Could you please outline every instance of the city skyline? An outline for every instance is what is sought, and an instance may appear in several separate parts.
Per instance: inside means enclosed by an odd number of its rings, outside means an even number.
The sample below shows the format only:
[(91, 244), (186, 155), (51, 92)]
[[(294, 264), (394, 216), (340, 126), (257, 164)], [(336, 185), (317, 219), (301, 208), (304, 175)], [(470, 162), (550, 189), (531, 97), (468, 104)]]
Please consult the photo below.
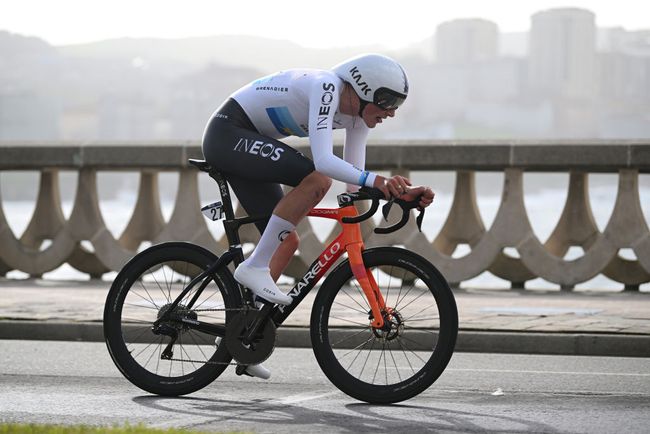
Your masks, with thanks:
[[(398, 116), (373, 134), (375, 138), (441, 139), (464, 138), (629, 138), (650, 137), (650, 125), (647, 121), (650, 105), (650, 30), (630, 31), (620, 28), (598, 30), (595, 12), (578, 8), (555, 8), (535, 12), (531, 17), (531, 28), (527, 34), (503, 34), (496, 24), (486, 19), (454, 19), (428, 30), (436, 36), (419, 45), (384, 52), (400, 61), (408, 72), (413, 91)], [(122, 39), (75, 46), (53, 47), (41, 41), (0, 31), (0, 53), (5, 61), (0, 71), (0, 139), (168, 140), (198, 138), (207, 117), (233, 91), (260, 76), (290, 67), (327, 68), (358, 53), (359, 49), (309, 49), (290, 42), (258, 37), (236, 37), (220, 36), (174, 40)], [(517, 50), (506, 52), (503, 45), (517, 46)]]

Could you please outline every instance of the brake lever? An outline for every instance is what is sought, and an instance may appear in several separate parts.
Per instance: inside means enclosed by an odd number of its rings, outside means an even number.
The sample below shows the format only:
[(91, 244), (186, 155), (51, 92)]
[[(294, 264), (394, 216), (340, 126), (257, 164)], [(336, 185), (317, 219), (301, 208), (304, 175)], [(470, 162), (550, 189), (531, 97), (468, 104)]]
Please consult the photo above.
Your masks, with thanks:
[(390, 210), (396, 199), (392, 198), (382, 207), (382, 213), (385, 221), (388, 221), (388, 218)]
[(417, 218), (416, 217), (416, 222), (419, 232), (422, 232), (422, 225), (425, 212), (425, 208), (418, 208), (420, 211)]

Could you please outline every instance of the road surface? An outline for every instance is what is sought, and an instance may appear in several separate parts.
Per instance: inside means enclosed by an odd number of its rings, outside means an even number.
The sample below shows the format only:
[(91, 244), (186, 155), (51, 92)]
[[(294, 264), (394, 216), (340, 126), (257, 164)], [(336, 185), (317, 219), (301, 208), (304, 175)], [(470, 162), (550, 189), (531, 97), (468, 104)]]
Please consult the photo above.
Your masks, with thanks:
[(438, 382), (419, 396), (399, 405), (375, 406), (355, 401), (334, 388), (320, 371), (310, 349), (278, 348), (266, 363), (274, 374), (269, 381), (236, 376), (230, 369), (208, 387), (186, 398), (166, 398), (149, 395), (129, 383), (114, 367), (103, 344), (91, 343), (0, 340), (0, 420), (6, 422), (109, 425), (142, 423), (154, 427), (178, 427), (201, 430), (234, 430), (267, 433), (305, 432), (344, 433), (373, 432), (442, 432), (647, 433), (650, 423), (650, 358), (623, 358), (457, 353)]

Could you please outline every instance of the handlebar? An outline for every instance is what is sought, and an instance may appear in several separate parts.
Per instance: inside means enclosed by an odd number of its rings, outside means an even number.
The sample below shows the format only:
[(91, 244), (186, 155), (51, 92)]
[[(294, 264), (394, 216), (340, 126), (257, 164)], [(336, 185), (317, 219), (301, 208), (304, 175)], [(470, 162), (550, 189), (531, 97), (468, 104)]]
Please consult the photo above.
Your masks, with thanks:
[[(376, 188), (363, 187), (357, 192), (340, 194), (337, 198), (340, 207), (351, 206), (354, 202), (362, 200), (372, 200), (370, 208), (367, 212), (355, 217), (346, 217), (342, 218), (342, 223), (358, 223), (368, 219), (375, 214), (379, 206), (379, 201), (386, 199), (382, 191)], [(382, 208), (382, 213), (385, 220), (387, 220), (390, 210), (395, 203), (402, 208), (402, 217), (399, 222), (389, 227), (375, 228), (374, 232), (378, 234), (386, 234), (394, 232), (406, 225), (410, 217), (410, 213), (411, 209), (417, 208), (421, 211), (415, 221), (420, 232), (423, 220), (425, 209), (419, 207), (420, 197), (412, 201), (407, 201), (397, 198), (391, 198)]]

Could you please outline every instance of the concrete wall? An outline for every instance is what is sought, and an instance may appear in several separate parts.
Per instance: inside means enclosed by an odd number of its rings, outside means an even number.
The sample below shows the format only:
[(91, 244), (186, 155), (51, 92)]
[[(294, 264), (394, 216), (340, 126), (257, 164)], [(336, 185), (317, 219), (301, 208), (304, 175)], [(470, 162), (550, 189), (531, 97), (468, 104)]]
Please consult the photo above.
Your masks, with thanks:
[[(414, 219), (403, 229), (391, 235), (374, 235), (372, 221), (362, 224), (368, 245), (403, 245), (432, 261), (453, 284), (468, 280), (487, 270), (521, 288), (526, 280), (541, 277), (568, 289), (601, 273), (633, 289), (650, 280), (650, 233), (641, 208), (638, 185), (638, 173), (650, 173), (650, 140), (609, 142), (591, 141), (567, 142), (391, 142), (370, 144), (367, 154), (367, 168), (408, 175), (412, 171), (455, 171), (456, 183), (453, 203), (444, 226), (432, 243), (416, 229)], [(184, 240), (197, 243), (218, 252), (226, 248), (227, 240), (213, 238), (201, 213), (197, 179), (199, 172), (187, 164), (187, 158), (202, 158), (199, 144), (89, 144), (55, 143), (39, 144), (0, 144), (0, 171), (31, 170), (40, 172), (41, 179), (36, 208), (24, 234), (18, 239), (7, 224), (6, 217), (0, 207), (0, 274), (16, 269), (37, 277), (66, 263), (93, 276), (119, 269), (135, 252), (142, 241)], [(524, 204), (523, 173), (532, 172), (562, 172), (570, 174), (567, 198), (560, 218), (550, 237), (542, 243), (533, 231)], [(106, 227), (99, 205), (97, 190), (97, 172), (107, 170), (135, 170), (140, 172), (139, 196), (130, 221), (121, 235), (116, 239)], [(588, 192), (589, 173), (618, 173), (617, 199), (610, 220), (602, 233), (597, 227), (591, 209)], [(498, 171), (504, 173), (501, 203), (491, 228), (486, 229), (478, 211), (475, 184), (475, 171)], [(302, 240), (300, 257), (295, 258), (286, 273), (298, 278), (324, 247), (315, 235), (309, 222), (305, 221), (297, 228)], [(175, 207), (169, 222), (162, 217), (158, 190), (158, 173), (162, 171), (177, 171), (180, 175)], [(66, 220), (62, 212), (58, 176), (60, 170), (78, 170), (77, 190), (71, 216)], [(586, 254), (574, 260), (564, 260), (563, 256), (571, 246), (581, 246)], [(450, 256), (459, 244), (469, 244), (472, 252), (461, 258)], [(637, 260), (622, 259), (617, 253), (622, 248), (632, 249)], [(243, 240), (255, 242), (258, 234), (251, 228), (243, 230)], [(512, 257), (503, 252), (505, 247), (516, 248), (519, 257)], [(295, 147), (309, 155), (305, 142), (294, 142)], [(95, 251), (88, 251), (79, 243), (86, 239)], [(50, 246), (40, 251), (43, 240), (51, 240)]]

